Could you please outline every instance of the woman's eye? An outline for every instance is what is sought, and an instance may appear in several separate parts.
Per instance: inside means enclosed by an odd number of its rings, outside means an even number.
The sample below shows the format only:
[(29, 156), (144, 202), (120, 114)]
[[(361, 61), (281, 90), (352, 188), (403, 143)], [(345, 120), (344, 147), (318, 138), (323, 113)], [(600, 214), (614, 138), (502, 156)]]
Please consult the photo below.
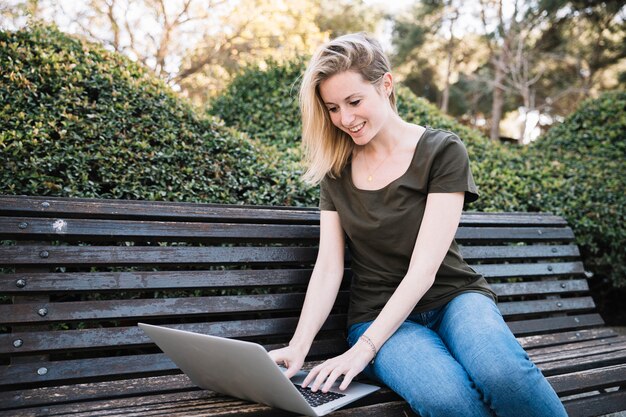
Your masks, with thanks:
[(338, 109), (336, 108), (328, 108), (328, 111), (332, 113), (338, 112), (337, 111)]
[(357, 106), (360, 102), (362, 100), (356, 100), (349, 103), (353, 106)]

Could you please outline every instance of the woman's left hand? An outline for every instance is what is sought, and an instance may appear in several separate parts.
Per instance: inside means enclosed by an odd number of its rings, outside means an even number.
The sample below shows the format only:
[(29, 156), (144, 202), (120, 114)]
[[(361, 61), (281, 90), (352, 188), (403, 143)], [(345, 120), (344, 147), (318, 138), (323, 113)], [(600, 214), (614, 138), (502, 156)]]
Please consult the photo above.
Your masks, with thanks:
[(339, 389), (344, 391), (355, 376), (359, 374), (369, 363), (373, 358), (374, 355), (370, 347), (361, 341), (358, 341), (354, 346), (341, 355), (330, 359), (312, 369), (303, 382), (301, 386), (306, 387), (313, 382), (311, 387), (312, 391), (317, 391), (323, 383), (322, 392), (327, 392), (339, 377), (345, 375)]

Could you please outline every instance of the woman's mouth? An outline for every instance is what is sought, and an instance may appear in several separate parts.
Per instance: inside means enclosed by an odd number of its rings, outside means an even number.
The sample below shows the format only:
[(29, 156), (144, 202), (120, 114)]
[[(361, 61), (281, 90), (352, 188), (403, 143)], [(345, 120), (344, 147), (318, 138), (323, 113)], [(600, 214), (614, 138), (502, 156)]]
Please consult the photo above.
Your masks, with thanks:
[(348, 129), (351, 133), (357, 133), (364, 127), (365, 123), (365, 122), (360, 123), (360, 124)]

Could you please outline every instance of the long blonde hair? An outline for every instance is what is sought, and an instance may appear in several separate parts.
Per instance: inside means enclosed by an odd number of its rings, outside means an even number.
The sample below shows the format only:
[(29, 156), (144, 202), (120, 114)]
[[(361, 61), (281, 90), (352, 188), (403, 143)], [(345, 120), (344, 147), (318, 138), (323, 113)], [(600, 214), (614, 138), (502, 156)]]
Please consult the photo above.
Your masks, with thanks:
[[(357, 72), (367, 81), (378, 87), (382, 81), (384, 74), (391, 71), (390, 63), (379, 42), (364, 33), (355, 33), (341, 36), (321, 45), (313, 55), (303, 76), (299, 96), (302, 119), (302, 139), (304, 163), (307, 169), (303, 176), (304, 181), (315, 186), (328, 174), (333, 178), (338, 177), (345, 166), (355, 146), (350, 136), (333, 125), (319, 92), (320, 83), (338, 73), (350, 70)], [(388, 97), (392, 108), (397, 114), (395, 91)]]

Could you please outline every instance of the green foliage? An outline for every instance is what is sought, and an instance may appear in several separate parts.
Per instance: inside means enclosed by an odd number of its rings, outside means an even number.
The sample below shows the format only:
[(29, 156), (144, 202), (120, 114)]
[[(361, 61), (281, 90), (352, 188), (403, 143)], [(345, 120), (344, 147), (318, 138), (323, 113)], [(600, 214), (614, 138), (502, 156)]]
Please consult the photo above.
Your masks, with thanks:
[(0, 33), (0, 159), (4, 162), (0, 174), (0, 194), (17, 194), (234, 203), (297, 205), (306, 203), (307, 194), (295, 175), (277, 160), (268, 156), (271, 150), (211, 117), (199, 116), (189, 104), (177, 98), (166, 85), (142, 67), (119, 54), (108, 52), (99, 46), (70, 37), (51, 27), (37, 26), (20, 31)]
[(217, 116), (224, 120), (225, 124), (246, 133), (252, 137), (265, 143), (276, 147), (282, 151), (287, 151), (297, 147), (300, 141), (300, 116), (298, 102), (299, 80), (304, 71), (306, 62), (302, 59), (297, 59), (283, 64), (269, 63), (266, 69), (253, 66), (244, 69), (225, 90), (222, 94), (212, 101), (208, 110), (209, 114)]
[(595, 272), (609, 277), (615, 286), (626, 287), (626, 189), (626, 166), (624, 162), (626, 155), (626, 91), (604, 93), (599, 99), (586, 101), (561, 124), (553, 128), (534, 145), (522, 151), (523, 158), (534, 162), (527, 173), (537, 180), (528, 182), (533, 186), (529, 203), (532, 210), (550, 211), (565, 217), (574, 230), (582, 250), (586, 266)]

